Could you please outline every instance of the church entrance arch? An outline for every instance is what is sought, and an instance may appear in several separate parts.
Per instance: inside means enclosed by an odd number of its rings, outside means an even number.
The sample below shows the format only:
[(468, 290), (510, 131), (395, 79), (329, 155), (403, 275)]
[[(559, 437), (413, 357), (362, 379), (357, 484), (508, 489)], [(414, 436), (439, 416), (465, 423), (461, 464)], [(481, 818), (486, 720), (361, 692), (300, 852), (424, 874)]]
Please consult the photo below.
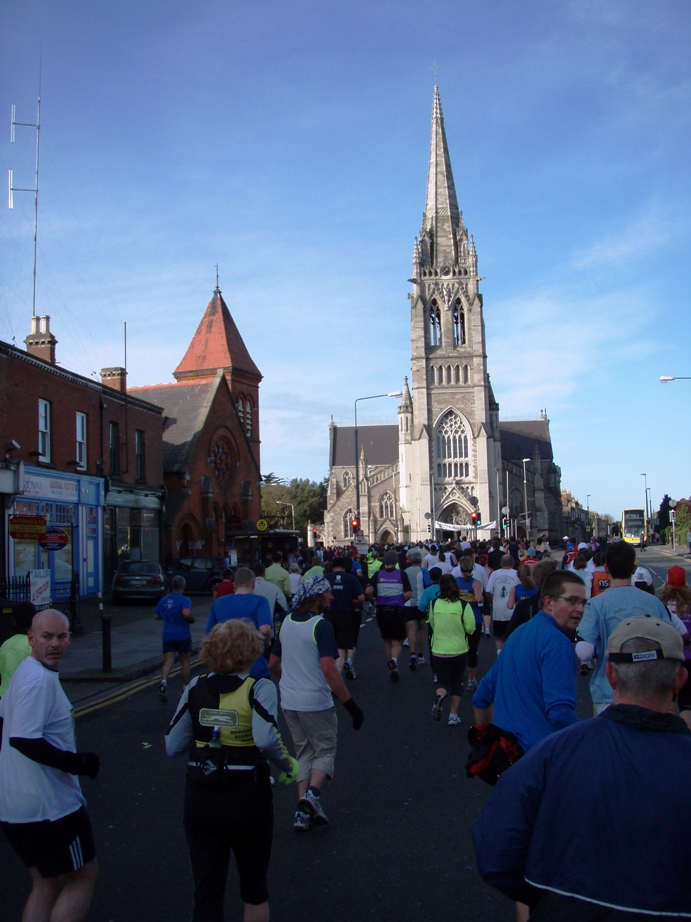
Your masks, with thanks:
[(387, 528), (379, 535), (379, 543), (384, 544), (394, 544), (394, 537), (392, 533)]
[(470, 519), (470, 509), (467, 509), (458, 503), (452, 503), (444, 508), (438, 515), (438, 524), (442, 525), (441, 536), (442, 539), (454, 539), (459, 537), (462, 533), (467, 534), (471, 528)]

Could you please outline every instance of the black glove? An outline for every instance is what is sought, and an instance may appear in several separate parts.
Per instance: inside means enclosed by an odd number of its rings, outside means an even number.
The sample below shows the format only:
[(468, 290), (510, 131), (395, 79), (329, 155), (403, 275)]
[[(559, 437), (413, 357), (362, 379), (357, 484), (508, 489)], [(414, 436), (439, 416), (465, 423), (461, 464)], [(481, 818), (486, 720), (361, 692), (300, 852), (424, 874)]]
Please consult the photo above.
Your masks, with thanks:
[(352, 725), (354, 730), (359, 730), (364, 721), (364, 714), (352, 697), (349, 700), (344, 703), (344, 706), (352, 718)]
[(67, 756), (65, 770), (71, 774), (80, 775), (85, 775), (93, 779), (97, 777), (100, 767), (100, 757), (95, 753), (87, 752), (66, 753)]

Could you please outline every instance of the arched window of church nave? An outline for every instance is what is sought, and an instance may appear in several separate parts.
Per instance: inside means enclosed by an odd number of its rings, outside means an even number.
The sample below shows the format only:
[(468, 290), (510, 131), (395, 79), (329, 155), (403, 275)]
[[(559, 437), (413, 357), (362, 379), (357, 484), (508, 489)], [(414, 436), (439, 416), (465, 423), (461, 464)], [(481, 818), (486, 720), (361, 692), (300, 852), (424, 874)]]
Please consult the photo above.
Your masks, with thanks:
[(446, 367), (446, 384), (449, 385), (451, 384), (452, 372), (451, 367), (450, 365)]
[(463, 345), (466, 343), (465, 319), (464, 311), (459, 300), (457, 300), (454, 305), (453, 318), (453, 330), (454, 346)]
[(464, 425), (458, 414), (450, 409), (441, 419), (437, 425), (435, 445), (436, 449), (437, 477), (444, 480), (461, 478), (469, 476), (469, 466), (466, 460), (469, 456), (469, 439)]
[(350, 508), (344, 512), (342, 518), (342, 535), (345, 537), (352, 535), (352, 521), (355, 516), (355, 514), (352, 508)]
[(443, 366), (439, 366), (437, 370), (437, 380), (438, 384), (442, 385), (444, 382), (444, 375)]
[(395, 516), (395, 501), (393, 495), (387, 491), (380, 495), (379, 500), (379, 511), (381, 520), (388, 518), (392, 520)]
[(463, 384), (468, 384), (469, 382), (469, 367), (467, 364), (463, 366)]
[(429, 369), (429, 384), (431, 385), (435, 385), (436, 383), (436, 371), (433, 365)]
[(434, 347), (441, 345), (441, 316), (439, 307), (435, 299), (431, 303), (429, 311), (429, 327), (430, 345)]
[(342, 480), (343, 488), (346, 489), (351, 485), (353, 479), (352, 474), (349, 470), (345, 470), (342, 476)]
[(454, 384), (459, 384), (460, 382), (460, 367), (461, 366), (458, 365), (454, 366)]

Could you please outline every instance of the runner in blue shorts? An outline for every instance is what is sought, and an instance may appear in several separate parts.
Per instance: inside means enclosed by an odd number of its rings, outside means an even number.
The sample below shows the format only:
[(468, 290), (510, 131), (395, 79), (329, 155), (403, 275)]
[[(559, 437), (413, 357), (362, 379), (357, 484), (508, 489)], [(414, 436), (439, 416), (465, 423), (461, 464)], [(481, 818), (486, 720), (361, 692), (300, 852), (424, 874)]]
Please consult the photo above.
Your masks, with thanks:
[(191, 600), (184, 595), (185, 581), (182, 576), (174, 576), (171, 582), (171, 593), (159, 601), (154, 612), (154, 618), (164, 622), (162, 642), (163, 662), (161, 680), (158, 691), (160, 701), (167, 702), (168, 698), (167, 690), (168, 678), (177, 654), (181, 665), (183, 693), (189, 683), (191, 674), (190, 655), (192, 645), (189, 625), (195, 621), (191, 608)]

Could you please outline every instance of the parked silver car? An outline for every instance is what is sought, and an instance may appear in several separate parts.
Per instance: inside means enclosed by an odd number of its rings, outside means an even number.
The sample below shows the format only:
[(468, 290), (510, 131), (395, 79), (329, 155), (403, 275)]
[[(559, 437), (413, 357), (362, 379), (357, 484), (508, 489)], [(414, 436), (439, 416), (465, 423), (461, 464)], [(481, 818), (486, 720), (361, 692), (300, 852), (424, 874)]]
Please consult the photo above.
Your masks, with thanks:
[(127, 599), (150, 599), (154, 601), (160, 600), (167, 592), (167, 581), (165, 573), (158, 562), (142, 560), (143, 561), (128, 561), (121, 563), (113, 579), (112, 588), (112, 602), (116, 604)]

